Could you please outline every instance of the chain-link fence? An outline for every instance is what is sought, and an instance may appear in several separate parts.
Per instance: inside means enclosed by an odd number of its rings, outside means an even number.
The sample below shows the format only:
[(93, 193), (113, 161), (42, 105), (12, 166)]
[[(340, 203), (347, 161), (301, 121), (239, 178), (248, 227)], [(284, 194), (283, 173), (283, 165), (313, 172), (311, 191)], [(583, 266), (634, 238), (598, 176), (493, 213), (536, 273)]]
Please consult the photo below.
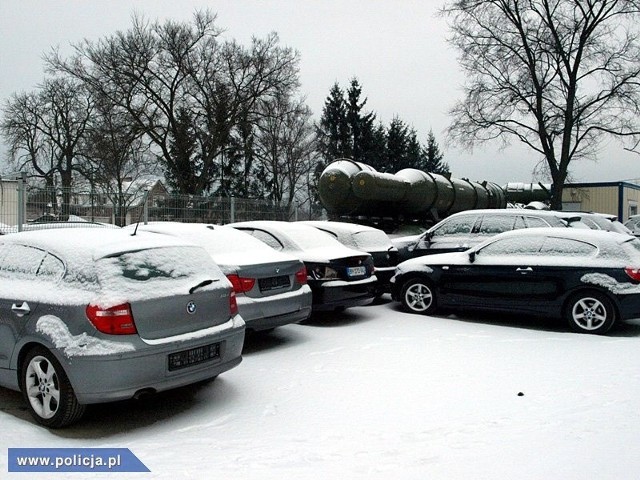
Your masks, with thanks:
[(296, 203), (286, 204), (260, 199), (248, 199), (229, 197), (203, 197), (169, 194), (160, 183), (144, 190), (106, 193), (88, 189), (75, 188), (71, 189), (33, 187), (28, 184), (24, 176), (0, 179), (0, 234), (29, 229), (29, 225), (38, 224), (41, 229), (46, 222), (98, 222), (122, 226), (137, 222), (170, 221), (224, 224), (238, 221), (255, 220), (278, 220), (291, 221), (321, 218), (321, 212), (303, 209)]

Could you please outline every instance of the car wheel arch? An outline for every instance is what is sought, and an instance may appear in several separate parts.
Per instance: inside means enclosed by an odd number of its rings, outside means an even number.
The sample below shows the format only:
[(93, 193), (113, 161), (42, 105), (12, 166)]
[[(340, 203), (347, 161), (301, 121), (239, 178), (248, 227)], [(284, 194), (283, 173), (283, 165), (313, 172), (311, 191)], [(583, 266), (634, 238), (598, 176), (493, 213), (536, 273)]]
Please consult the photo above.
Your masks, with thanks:
[[(79, 420), (83, 415), (87, 406), (79, 403), (72, 383), (67, 374), (67, 370), (54, 351), (41, 343), (31, 342), (23, 347), (19, 353), (18, 380), (20, 391), (33, 418), (40, 424), (49, 428), (58, 428), (65, 427)], [(34, 363), (44, 364), (53, 369), (51, 374), (47, 370), (47, 376), (51, 375), (51, 383), (47, 385), (46, 394), (44, 390), (40, 390), (41, 394), (33, 393), (31, 388), (27, 388), (25, 381), (29, 371), (34, 372), (33, 367)], [(45, 406), (44, 414), (34, 407), (33, 403), (38, 401), (38, 395), (44, 395), (39, 399), (43, 404), (48, 402), (51, 409), (51, 400), (46, 401), (44, 397), (52, 396), (55, 407), (48, 412)], [(50, 388), (58, 394), (48, 393)], [(38, 376), (44, 375), (41, 372)], [(42, 378), (40, 382), (42, 387)]]
[[(402, 285), (400, 289), (400, 302), (404, 310), (413, 313), (431, 314), (435, 312), (437, 308), (437, 298), (439, 294), (438, 290), (432, 279), (425, 275), (418, 273), (413, 273), (403, 278)], [(417, 283), (415, 282), (424, 284), (430, 291), (431, 297), (432, 297), (430, 303), (423, 309), (414, 309), (407, 305), (405, 301), (405, 297), (407, 290), (411, 285)]]
[[(578, 331), (584, 333), (588, 333), (603, 334), (610, 330), (611, 327), (620, 320), (620, 312), (618, 307), (618, 303), (613, 295), (609, 290), (592, 286), (585, 286), (576, 288), (566, 294), (562, 304), (561, 315), (562, 319), (565, 320), (574, 331)], [(600, 296), (604, 298), (609, 303), (612, 310), (613, 318), (607, 320), (603, 326), (590, 332), (576, 327), (574, 322), (570, 320), (570, 311), (575, 298), (580, 297), (588, 297), (590, 296), (596, 299)]]

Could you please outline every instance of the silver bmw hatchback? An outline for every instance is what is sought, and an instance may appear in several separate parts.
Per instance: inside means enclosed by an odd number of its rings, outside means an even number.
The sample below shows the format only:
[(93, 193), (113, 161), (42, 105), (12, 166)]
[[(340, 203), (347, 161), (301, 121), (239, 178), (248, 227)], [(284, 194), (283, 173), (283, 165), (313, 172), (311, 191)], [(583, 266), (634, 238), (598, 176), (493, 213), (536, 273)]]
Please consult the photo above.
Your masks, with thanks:
[(75, 228), (21, 233), (0, 237), (0, 386), (21, 391), (32, 415), (41, 424), (55, 429), (79, 420), (88, 404), (132, 398), (143, 394), (157, 392), (212, 378), (240, 364), (246, 326), (238, 311), (232, 286), (208, 254), (200, 247), (172, 237), (120, 230)]

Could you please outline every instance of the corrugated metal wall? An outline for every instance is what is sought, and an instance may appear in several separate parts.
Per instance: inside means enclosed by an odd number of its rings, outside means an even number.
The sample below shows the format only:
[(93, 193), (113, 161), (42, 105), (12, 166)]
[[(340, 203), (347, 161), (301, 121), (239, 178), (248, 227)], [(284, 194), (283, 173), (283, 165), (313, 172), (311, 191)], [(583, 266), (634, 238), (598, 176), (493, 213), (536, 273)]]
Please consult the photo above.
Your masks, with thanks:
[(619, 220), (623, 222), (627, 221), (629, 216), (638, 213), (638, 206), (640, 203), (640, 185), (624, 182), (616, 182), (614, 183), (592, 184), (570, 184), (566, 186), (563, 191), (563, 204), (565, 210), (588, 211), (611, 214), (618, 216)]

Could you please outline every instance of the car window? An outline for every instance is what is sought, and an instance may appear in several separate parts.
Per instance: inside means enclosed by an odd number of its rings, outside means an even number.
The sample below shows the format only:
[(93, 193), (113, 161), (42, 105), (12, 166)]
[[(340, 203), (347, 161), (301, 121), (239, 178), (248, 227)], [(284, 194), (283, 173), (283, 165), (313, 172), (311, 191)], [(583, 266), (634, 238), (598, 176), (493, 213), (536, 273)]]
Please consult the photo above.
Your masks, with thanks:
[(513, 229), (516, 230), (516, 229), (520, 229), (527, 228), (527, 226), (525, 222), (523, 217), (517, 215)]
[(547, 237), (544, 242), (540, 251), (541, 254), (552, 256), (573, 257), (586, 257), (596, 255), (598, 250), (596, 246), (588, 243), (572, 239), (551, 237)]
[(431, 237), (436, 237), (452, 235), (470, 234), (478, 216), (465, 216), (463, 217), (449, 219), (431, 232)]
[(640, 239), (633, 237), (629, 240), (624, 242), (621, 246), (628, 254), (632, 261), (636, 262), (640, 261)]
[(598, 223), (589, 218), (582, 217), (581, 221), (585, 224), (591, 229), (597, 230), (601, 230), (602, 229)]
[(267, 232), (263, 230), (253, 229), (255, 230), (241, 230), (250, 234), (259, 240), (263, 242), (274, 249), (279, 250), (283, 250), (283, 246), (281, 242), (274, 236)]
[(0, 275), (5, 278), (16, 279), (34, 279), (47, 253), (40, 249), (22, 245), (9, 244), (2, 247), (3, 252), (0, 256), (2, 259), (0, 266)]
[(482, 222), (478, 233), (482, 235), (494, 235), (512, 230), (514, 225), (514, 216), (492, 215), (485, 215), (482, 220)]
[(517, 238), (507, 238), (498, 240), (484, 247), (477, 252), (477, 255), (486, 256), (495, 256), (512, 255), (525, 256), (536, 255), (539, 251), (544, 241), (544, 237), (532, 236), (533, 237)]
[(53, 281), (56, 281), (63, 277), (65, 272), (65, 265), (60, 259), (53, 255), (49, 253), (44, 258), (37, 272), (37, 277), (42, 278)]
[(526, 216), (526, 220), (525, 220), (528, 227), (529, 228), (543, 228), (551, 226), (544, 220), (538, 217), (530, 216)]

